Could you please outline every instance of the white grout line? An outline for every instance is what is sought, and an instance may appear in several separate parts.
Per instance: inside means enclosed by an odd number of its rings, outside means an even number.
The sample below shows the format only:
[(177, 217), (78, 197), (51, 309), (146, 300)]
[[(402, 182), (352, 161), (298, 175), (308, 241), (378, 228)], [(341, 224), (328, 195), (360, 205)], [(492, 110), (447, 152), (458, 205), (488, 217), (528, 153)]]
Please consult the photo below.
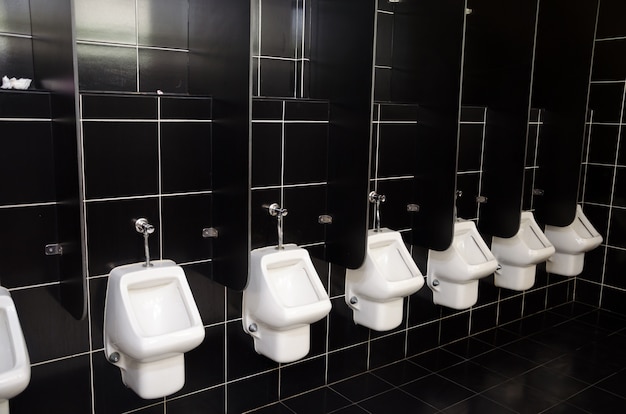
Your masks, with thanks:
[(148, 50), (167, 51), (185, 53), (189, 53), (188, 49), (179, 48), (163, 47), (143, 45), (127, 43), (109, 42), (98, 41), (82, 40), (77, 40), (76, 43), (78, 45), (92, 45), (97, 46), (116, 47), (129, 49)]
[(32, 35), (15, 33), (4, 32), (0, 31), (0, 37), (8, 37), (21, 38), (32, 39), (33, 37)]
[(51, 122), (54, 121), (50, 118), (10, 118), (6, 117), (8, 118), (0, 118), (0, 122)]
[[(620, 126), (618, 132), (617, 144), (615, 154), (615, 161), (614, 165), (611, 190), (606, 235), (606, 243), (608, 243), (611, 231), (611, 225), (613, 213), (613, 209), (617, 179), (618, 165), (619, 155), (621, 143), (621, 136), (623, 128), (624, 118), (624, 111), (626, 104), (626, 85), (625, 85), (622, 92), (622, 99), (620, 115)], [(608, 251), (605, 247), (603, 262), (602, 275), (601, 283), (602, 281), (602, 286), (600, 292), (599, 305), (601, 308), (603, 299), (606, 274), (606, 264)]]
[(600, 38), (596, 38), (595, 41), (596, 42), (610, 41), (619, 40), (626, 40), (626, 36), (618, 36), (616, 37)]
[(23, 204), (1, 205), (0, 204), (0, 209), (4, 209), (23, 208), (37, 207), (48, 206), (55, 206), (59, 204), (60, 203), (56, 201), (53, 201), (49, 202), (31, 203)]

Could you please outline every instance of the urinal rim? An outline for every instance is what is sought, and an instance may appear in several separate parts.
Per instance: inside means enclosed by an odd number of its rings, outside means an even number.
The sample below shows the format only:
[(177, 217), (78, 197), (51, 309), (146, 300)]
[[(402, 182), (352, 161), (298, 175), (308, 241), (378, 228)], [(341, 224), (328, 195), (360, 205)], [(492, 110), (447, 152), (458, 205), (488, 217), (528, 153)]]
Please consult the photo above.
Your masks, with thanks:
[[(12, 347), (12, 364), (10, 368), (0, 373), (0, 384), (7, 383), (11, 384), (10, 391), (5, 398), (8, 399), (12, 398), (23, 391), (30, 381), (30, 360), (27, 346), (23, 334), (15, 305), (10, 295), (6, 296), (0, 294), (0, 308), (4, 309), (8, 325), (8, 329), (11, 334), (10, 346)], [(8, 313), (6, 309), (12, 309)]]
[[(327, 292), (312, 262), (308, 250), (294, 244), (286, 244), (282, 250), (277, 250), (275, 245), (254, 249), (251, 253), (251, 272), (262, 273), (252, 277), (242, 295), (242, 314), (247, 313), (249, 321), (259, 322), (271, 329), (276, 328), (294, 327), (298, 325), (313, 323), (327, 315), (332, 306)], [(305, 262), (312, 272), (307, 272), (308, 279), (320, 300), (306, 305), (286, 306), (276, 293), (267, 277), (267, 273), (263, 271), (266, 265), (265, 260), (272, 260), (267, 256), (274, 256), (281, 253), (299, 259)], [(264, 287), (272, 298), (271, 304), (261, 304), (261, 291)], [(311, 319), (310, 314), (321, 315), (320, 317), (311, 322), (302, 322), (302, 320)], [(280, 320), (281, 324), (275, 324), (276, 320)], [(289, 323), (283, 325), (282, 320)], [(306, 318), (300, 315), (305, 314)]]
[[(520, 228), (514, 237), (508, 238), (493, 237), (491, 249), (492, 253), (498, 262), (513, 266), (529, 266), (538, 264), (546, 260), (554, 254), (556, 250), (554, 246), (546, 236), (534, 219), (534, 215), (530, 211), (526, 211), (521, 214)], [(521, 234), (523, 229), (524, 221), (529, 222), (528, 227), (536, 238), (545, 246), (539, 249), (531, 248), (528, 243)], [(529, 258), (530, 262), (524, 262), (515, 259), (521, 256)], [(515, 243), (515, 239), (520, 241)], [(526, 228), (523, 232), (526, 233)]]
[[(305, 307), (314, 305), (329, 298), (325, 288), (324, 287), (307, 250), (294, 244), (284, 245), (285, 248), (264, 254), (259, 259), (259, 267), (262, 278), (267, 289), (272, 296), (276, 304), (280, 304), (282, 308), (289, 309), (299, 309)], [(304, 266), (307, 270), (307, 279), (315, 291), (319, 301), (305, 305), (287, 306), (272, 287), (272, 284), (269, 279), (266, 270), (270, 264), (275, 262), (266, 263), (266, 261), (272, 260), (272, 256), (280, 256), (294, 256), (294, 259), (298, 259), (304, 262)], [(289, 260), (287, 259), (280, 258), (284, 260)]]
[[(155, 266), (148, 269), (142, 268), (143, 263), (135, 263), (116, 267), (110, 272), (105, 301), (105, 307), (103, 329), (103, 335), (105, 343), (105, 352), (112, 352), (116, 350), (136, 360), (143, 360), (173, 353), (184, 353), (196, 347), (204, 340), (205, 334), (204, 326), (192, 292), (183, 269), (172, 260), (160, 260), (153, 262)], [(127, 309), (131, 307), (127, 291), (123, 286), (125, 277), (137, 277), (137, 273), (148, 270), (146, 273), (164, 272), (173, 267), (178, 268), (174, 275), (166, 278), (171, 279), (176, 279), (184, 300), (185, 307), (191, 323), (189, 327), (154, 336), (147, 336), (142, 334), (133, 312), (128, 312)], [(170, 346), (173, 341), (178, 346), (185, 345), (186, 351), (172, 350), (174, 351), (162, 350)], [(111, 280), (115, 280), (116, 288), (112, 289), (114, 293), (110, 300), (111, 288)], [(152, 344), (155, 338), (161, 338), (158, 348)], [(120, 274), (120, 271), (134, 268), (138, 271), (130, 271)], [(109, 309), (112, 301), (117, 302), (114, 309)], [(108, 314), (118, 322), (109, 321)], [(124, 312), (125, 316), (119, 316), (120, 312)], [(151, 278), (157, 277), (152, 274)]]
[[(582, 208), (578, 203), (574, 220), (568, 226), (560, 226), (546, 225), (545, 232), (547, 238), (552, 237), (551, 243), (555, 246), (556, 253), (567, 254), (582, 254), (594, 249), (603, 243), (604, 238), (592, 224), (583, 212)], [(579, 234), (574, 227), (574, 222), (579, 219), (587, 229), (592, 237), (584, 237)], [(563, 237), (572, 233), (575, 237)]]
[[(368, 253), (375, 249), (371, 249), (371, 243), (380, 243), (386, 240), (390, 240), (390, 243), (382, 247), (399, 244), (402, 247), (397, 249), (400, 253), (402, 259), (412, 275), (412, 277), (399, 280), (390, 280), (385, 277), (381, 278), (388, 284), (409, 284), (408, 282), (419, 277), (423, 278), (424, 276), (410, 254), (403, 240), (400, 232), (386, 228), (382, 228), (377, 232), (374, 230), (369, 230), (368, 233), (367, 249)], [(371, 255), (365, 260), (371, 260), (372, 265), (375, 267), (377, 273), (384, 274), (378, 264)], [(370, 238), (381, 239), (379, 242), (378, 240), (370, 242)]]

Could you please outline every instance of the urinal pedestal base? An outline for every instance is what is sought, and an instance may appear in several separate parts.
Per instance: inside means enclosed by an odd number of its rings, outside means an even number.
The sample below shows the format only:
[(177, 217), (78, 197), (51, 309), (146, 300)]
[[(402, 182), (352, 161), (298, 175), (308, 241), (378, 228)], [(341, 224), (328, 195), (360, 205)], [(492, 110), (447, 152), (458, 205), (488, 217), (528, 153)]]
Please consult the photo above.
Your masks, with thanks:
[(151, 362), (144, 362), (128, 359), (124, 368), (120, 367), (124, 384), (144, 399), (149, 399), (160, 398), (174, 393), (178, 391), (184, 386), (185, 378), (184, 354), (180, 354), (171, 357)]
[(0, 414), (9, 414), (9, 400), (0, 400)]
[(500, 264), (501, 268), (494, 273), (494, 282), (495, 286), (517, 291), (527, 290), (533, 286), (535, 282), (536, 268), (536, 264), (528, 266), (515, 266), (504, 264)]
[(547, 261), (546, 270), (549, 273), (565, 276), (576, 276), (582, 273), (584, 265), (584, 257), (585, 253), (573, 254), (559, 253), (557, 252)]
[(433, 292), (433, 303), (459, 310), (469, 308), (477, 302), (478, 296), (478, 280), (474, 280), (464, 283), (453, 283), (439, 279), (437, 279), (439, 284), (434, 287), (429, 275), (429, 286)]
[(277, 362), (282, 363), (292, 362), (300, 359), (308, 354), (310, 347), (310, 325), (306, 325), (283, 331), (273, 330), (258, 323), (258, 331), (253, 334), (255, 351)]
[(350, 299), (351, 295), (346, 295), (346, 302), (352, 309), (354, 322), (359, 325), (378, 331), (387, 331), (399, 326), (402, 321), (403, 315), (403, 298), (399, 298), (385, 302), (375, 302), (359, 297), (357, 304), (350, 304)]

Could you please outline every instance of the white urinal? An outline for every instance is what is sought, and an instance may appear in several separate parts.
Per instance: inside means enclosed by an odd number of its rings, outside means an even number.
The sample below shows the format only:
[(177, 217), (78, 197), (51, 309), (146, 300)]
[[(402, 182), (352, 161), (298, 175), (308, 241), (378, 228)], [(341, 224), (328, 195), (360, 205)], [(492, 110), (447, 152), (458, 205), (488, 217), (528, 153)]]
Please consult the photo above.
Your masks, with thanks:
[(399, 232), (383, 228), (378, 231), (370, 230), (368, 234), (366, 257), (362, 266), (355, 270), (347, 268), (345, 284), (345, 301), (353, 311), (354, 323), (379, 331), (386, 331), (396, 327), (402, 322), (404, 297), (416, 292), (424, 285), (424, 279), (409, 253)]
[(29, 383), (30, 379), (30, 364), (28, 352), (14, 303), (7, 289), (0, 287), (0, 414), (9, 414), (9, 400), (23, 391)]
[(584, 254), (600, 245), (603, 239), (584, 214), (580, 205), (577, 205), (575, 218), (570, 225), (563, 227), (546, 225), (545, 230), (545, 234), (549, 241), (554, 245), (556, 252), (547, 262), (546, 270), (550, 273), (566, 276), (576, 276), (582, 272), (584, 264)]
[(478, 280), (495, 272), (498, 265), (495, 258), (476, 229), (473, 221), (455, 221), (453, 239), (450, 247), (444, 251), (429, 250), (428, 261), (427, 282), (429, 287), (433, 292), (433, 303), (456, 309), (465, 309), (471, 307), (477, 302), (478, 294)]
[(198, 346), (203, 341), (205, 333), (204, 327), (191, 291), (182, 268), (170, 260), (151, 261), (152, 266), (148, 267), (141, 263), (126, 265), (114, 268), (109, 275), (105, 306), (104, 335), (105, 355), (109, 361), (120, 368), (124, 384), (145, 399), (160, 398), (171, 394), (183, 388), (185, 380), (184, 353)]
[(248, 285), (243, 293), (242, 306), (242, 322), (244, 331), (253, 337), (256, 352), (278, 362), (291, 362), (299, 359), (308, 354), (310, 347), (310, 325), (326, 316), (331, 308), (330, 300), (311, 261), (308, 251), (293, 244), (287, 244), (280, 250), (275, 247), (268, 247), (252, 250), (251, 255), (251, 267)]
[(531, 288), (534, 284), (537, 264), (545, 261), (554, 254), (555, 249), (536, 223), (532, 212), (526, 211), (521, 213), (520, 227), (516, 235), (510, 238), (493, 237), (491, 251), (498, 261), (500, 268), (495, 272), (494, 281), (495, 286), (521, 291)]

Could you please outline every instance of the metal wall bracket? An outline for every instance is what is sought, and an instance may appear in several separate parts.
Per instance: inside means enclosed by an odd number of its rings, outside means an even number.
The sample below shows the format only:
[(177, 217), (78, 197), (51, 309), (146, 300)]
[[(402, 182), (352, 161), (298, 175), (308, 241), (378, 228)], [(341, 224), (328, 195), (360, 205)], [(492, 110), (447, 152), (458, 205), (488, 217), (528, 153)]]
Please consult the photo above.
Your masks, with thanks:
[(420, 206), (416, 204), (408, 204), (407, 207), (407, 211), (410, 212), (419, 212), (420, 208)]
[(217, 229), (210, 227), (211, 228), (206, 228), (202, 229), (202, 237), (205, 238), (218, 238), (219, 233)]
[(320, 215), (318, 218), (318, 223), (321, 224), (332, 224), (333, 220), (332, 216), (328, 215)]
[(480, 204), (482, 204), (487, 203), (488, 199), (486, 196), (477, 196), (476, 198), (476, 202)]
[(543, 189), (533, 189), (532, 194), (538, 196), (543, 196), (545, 192), (544, 191)]
[(45, 255), (47, 256), (62, 255), (63, 253), (63, 248), (62, 244), (58, 243), (54, 244), (47, 244), (45, 247)]

